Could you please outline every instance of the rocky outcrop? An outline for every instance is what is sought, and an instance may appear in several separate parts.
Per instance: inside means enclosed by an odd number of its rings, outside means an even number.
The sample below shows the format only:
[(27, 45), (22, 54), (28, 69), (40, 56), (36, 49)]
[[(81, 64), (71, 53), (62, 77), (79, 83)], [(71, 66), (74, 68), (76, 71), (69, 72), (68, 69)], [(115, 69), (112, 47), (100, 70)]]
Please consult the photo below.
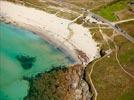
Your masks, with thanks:
[(87, 83), (83, 80), (84, 67), (81, 65), (75, 65), (68, 68), (57, 69), (53, 69), (52, 71), (47, 72), (43, 74), (40, 74), (34, 78), (30, 80), (30, 88), (29, 93), (27, 97), (24, 98), (27, 100), (90, 100), (91, 96), (91, 93), (89, 92), (89, 88)]

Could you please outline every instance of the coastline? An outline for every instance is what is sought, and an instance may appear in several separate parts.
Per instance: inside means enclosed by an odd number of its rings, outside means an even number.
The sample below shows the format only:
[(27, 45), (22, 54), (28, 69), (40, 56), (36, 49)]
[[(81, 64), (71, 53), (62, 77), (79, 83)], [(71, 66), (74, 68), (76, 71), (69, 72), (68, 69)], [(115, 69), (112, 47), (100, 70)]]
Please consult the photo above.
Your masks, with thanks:
[(26, 24), (27, 23), (21, 23), (10, 20), (12, 19), (5, 18), (7, 19), (0, 18), (2, 21), (3, 22), (8, 24), (12, 24), (13, 25), (26, 30), (32, 32), (34, 34), (38, 35), (38, 36), (46, 41), (55, 48), (63, 52), (66, 56), (67, 57), (71, 60), (75, 62), (74, 63), (70, 65), (72, 66), (76, 64), (81, 64), (81, 62), (78, 58), (76, 54), (73, 52), (75, 51), (73, 51), (65, 45), (61, 45), (63, 46), (59, 45), (62, 43), (60, 41), (56, 39), (52, 36), (46, 35), (48, 34), (42, 34), (47, 32), (46, 30), (45, 32), (34, 26)]
[[(25, 100), (42, 100), (40, 99), (46, 100), (46, 98), (51, 97), (48, 100), (50, 99), (57, 98), (56, 100), (92, 100), (92, 94), (89, 87), (87, 83), (84, 79), (83, 73), (85, 68), (83, 68), (83, 65), (76, 64), (78, 65), (71, 66), (70, 68), (54, 69), (50, 71), (45, 73), (41, 73), (39, 74), (35, 77), (30, 79), (26, 78), (25, 79), (29, 81), (30, 85), (29, 93), (28, 94), (25, 98)], [(50, 86), (51, 83), (51, 88)]]
[[(66, 97), (64, 98), (75, 98), (76, 100), (88, 98), (86, 99), (91, 100), (92, 94), (91, 96), (91, 91), (89, 91), (89, 87), (85, 79), (84, 78), (83, 74), (85, 70), (84, 65), (82, 64), (78, 64), (78, 62), (75, 64), (71, 64), (71, 65), (67, 67), (69, 68), (64, 68), (60, 69), (60, 68), (50, 70), (52, 71), (46, 72), (45, 72), (37, 74), (35, 78), (34, 77), (30, 78), (24, 77), (24, 80), (28, 81), (30, 84), (30, 88), (28, 93), (27, 96), (23, 97), (27, 100), (33, 100), (30, 98), (32, 98), (31, 94), (33, 94), (35, 97), (34, 92), (36, 95), (36, 91), (32, 90), (34, 86), (33, 83), (33, 81), (34, 83), (36, 79), (38, 83), (38, 80), (43, 80), (40, 82), (39, 83), (44, 86), (43, 81), (45, 81), (47, 85), (48, 83), (46, 82), (50, 81), (48, 82), (53, 82), (53, 80), (60, 81), (60, 84), (59, 82), (55, 84), (58, 84), (60, 88), (64, 88), (62, 89), (67, 92), (67, 95), (63, 95), (63, 93), (61, 97), (64, 96)], [(28, 25), (24, 24), (14, 23), (13, 21), (9, 21), (5, 20), (5, 23), (10, 24), (18, 26), (16, 27), (24, 28), (23, 25), (26, 26)], [(47, 35), (46, 37), (43, 36), (45, 35), (41, 33), (37, 30), (34, 27), (33, 27), (32, 26), (24, 29), (31, 30), (33, 28), (35, 29), (33, 30), (36, 30), (37, 31), (31, 31), (34, 33), (32, 34), (36, 34), (40, 36), (41, 35), (39, 34), (44, 35), (41, 37), (46, 39)], [(71, 51), (67, 51), (70, 49), (68, 49), (63, 46), (63, 48), (62, 46), (57, 48), (61, 49), (65, 49), (67, 52), (63, 51), (66, 53)], [(53, 39), (51, 42), (51, 36), (50, 38), (48, 37), (47, 40), (50, 44), (50, 41), (54, 46), (56, 46), (52, 43), (53, 41), (54, 43)], [(54, 91), (51, 88), (46, 90), (49, 90), (46, 93), (49, 91)], [(55, 76), (57, 75), (59, 76), (55, 79), (53, 78)], [(54, 96), (57, 96), (58, 98), (58, 92), (57, 94), (56, 92)], [(47, 78), (45, 77), (49, 78), (47, 80), (42, 78)], [(39, 87), (35, 85), (37, 89)], [(39, 97), (40, 97), (40, 95), (36, 96)], [(48, 77), (45, 75), (49, 75)], [(54, 76), (52, 78), (51, 77), (51, 76)], [(61, 86), (59, 85), (64, 84)], [(47, 87), (48, 86), (44, 87), (47, 88)], [(53, 84), (52, 87), (54, 86)], [(35, 82), (34, 84), (36, 84)], [(38, 91), (40, 91), (39, 89)]]
[[(83, 27), (83, 26), (75, 24), (72, 24), (71, 27), (74, 33), (75, 33), (70, 40), (67, 40), (69, 35), (70, 34), (68, 29), (67, 28), (68, 24), (72, 23), (71, 22), (71, 21), (64, 19), (58, 17), (52, 14), (49, 14), (45, 12), (32, 8), (26, 7), (21, 5), (17, 5), (6, 1), (0, 1), (1, 3), (1, 7), (0, 16), (6, 20), (4, 21), (10, 22), (10, 23), (18, 26), (33, 32), (34, 33), (38, 34), (41, 37), (50, 43), (57, 48), (58, 48), (66, 54), (68, 55), (68, 54), (72, 56), (72, 58), (76, 60), (77, 63), (81, 63), (85, 66), (84, 67), (90, 62), (99, 56), (98, 52), (99, 52), (97, 45), (97, 43), (93, 40), (91, 35), (88, 29)], [(6, 10), (5, 6), (8, 6)], [(36, 16), (36, 18), (33, 17)], [(84, 57), (82, 56), (85, 55)], [(13, 12), (15, 13), (12, 13)], [(33, 15), (34, 14), (36, 15)]]
[[(91, 2), (89, 3), (92, 7), (88, 6), (87, 8), (87, 2), (80, 1), (78, 2), (77, 0), (73, 2), (69, 1), (47, 0), (28, 0), (24, 1), (20, 0), (0, 0), (0, 24), (2, 24), (2, 33), (6, 30), (9, 35), (3, 34), (5, 37), (1, 38), (2, 48), (4, 47), (4, 51), (1, 49), (4, 53), (1, 54), (2, 58), (2, 63), (1, 69), (2, 73), (2, 81), (3, 85), (0, 89), (0, 95), (4, 96), (1, 90), (5, 91), (4, 93), (5, 99), (10, 100), (10, 97), (14, 97), (20, 99), (21, 99), (19, 96), (22, 95), (22, 99), (26, 100), (69, 100), (83, 100), (112, 99), (110, 100), (119, 99), (126, 99), (133, 98), (134, 83), (132, 74), (134, 69), (132, 68), (133, 62), (133, 54), (134, 49), (133, 44), (120, 35), (112, 29), (104, 25), (96, 25), (101, 23), (95, 18), (101, 14), (95, 15), (93, 14), (102, 10), (106, 10), (110, 6), (111, 12), (116, 13), (113, 15), (118, 17), (120, 21), (110, 23), (119, 25), (122, 29), (129, 33), (129, 35), (133, 35), (132, 31), (133, 29), (133, 23), (131, 20), (132, 16), (132, 12), (129, 6), (129, 2), (120, 1), (124, 7), (113, 12), (114, 8), (119, 7), (118, 3), (112, 3), (113, 6), (108, 4), (113, 1), (104, 2), (104, 4), (94, 2), (93, 7)], [(21, 72), (17, 69), (23, 68), (22, 64), (15, 67), (11, 64), (7, 62), (3, 61), (3, 56), (8, 57), (8, 61), (11, 58), (9, 53), (13, 51), (14, 52), (18, 51), (17, 55), (12, 53), (14, 58), (16, 57), (16, 60), (12, 63), (17, 63), (18, 58), (25, 56), (28, 58), (36, 58), (35, 61), (41, 61), (41, 64), (34, 67), (33, 65), (32, 69), (36, 68), (40, 72), (31, 77), (29, 72), (36, 72), (29, 69), (28, 73), (24, 76), (19, 79), (20, 83), (17, 82), (18, 78), (11, 82), (18, 83), (15, 87), (10, 84), (6, 84), (6, 78), (8, 83), (9, 83), (12, 78), (12, 76), (19, 77), (23, 71), (19, 74), (14, 74)], [(26, 93), (23, 95), (22, 88), (26, 81), (27, 85), (23, 90)], [(15, 27), (10, 31), (15, 31), (11, 35), (9, 31), (10, 27)], [(60, 58), (61, 56), (57, 56), (60, 51), (63, 58)], [(91, 16), (87, 16), (86, 17), (87, 13), (92, 13)], [(67, 64), (71, 61), (77, 61), (74, 63)], [(47, 71), (42, 70), (45, 68), (51, 69)], [(64, 58), (69, 60), (65, 60), (66, 65), (64, 64)], [(50, 66), (46, 63), (48, 59)], [(108, 12), (110, 15), (110, 11), (106, 11), (106, 15)], [(39, 42), (39, 46), (35, 42), (35, 41)], [(20, 48), (21, 50), (17, 50), (14, 48)], [(26, 53), (23, 51), (26, 47)], [(39, 70), (41, 65), (43, 69)], [(15, 94), (13, 96), (7, 93)], [(21, 35), (20, 38), (15, 36)], [(24, 39), (24, 43), (20, 42)], [(36, 62), (32, 63), (36, 66)], [(11, 91), (10, 86), (13, 86)], [(89, 21), (87, 18), (91, 17)], [(48, 44), (49, 49), (46, 48)], [(23, 30), (25, 31), (17, 31), (18, 30)], [(6, 28), (4, 26), (10, 26)], [(20, 87), (19, 83), (23, 85), (21, 85)], [(55, 58), (58, 58), (56, 61)], [(76, 59), (74, 60), (70, 60), (71, 59)], [(29, 77), (26, 77), (27, 74)], [(105, 9), (103, 5), (106, 7)]]
[[(62, 51), (65, 55), (69, 55), (69, 57), (71, 57), (76, 60), (76, 63), (69, 66), (68, 70), (72, 69), (71, 72), (68, 73), (69, 76), (67, 80), (70, 79), (68, 80), (72, 79), (70, 82), (70, 83), (66, 83), (70, 86), (71, 83), (71, 88), (69, 87), (70, 90), (73, 90), (74, 96), (76, 98), (90, 98), (93, 96), (88, 92), (92, 93), (91, 92), (89, 89), (90, 86), (89, 85), (84, 78), (85, 68), (89, 63), (90, 62), (99, 57), (100, 57), (99, 52), (99, 47), (97, 47), (97, 44), (90, 33), (89, 29), (82, 26), (74, 23), (72, 24), (71, 25), (69, 24), (73, 22), (72, 21), (65, 19), (60, 18), (55, 15), (44, 12), (34, 8), (28, 7), (26, 7), (22, 5), (20, 5), (5, 1), (0, 1), (1, 5), (0, 18), (4, 20), (2, 21), (9, 23), (27, 30), (32, 32), (38, 35), (43, 39), (45, 39), (45, 40), (56, 48)], [(68, 41), (68, 37), (70, 36), (70, 30), (68, 29), (68, 25), (72, 26), (70, 27), (74, 34)], [(8, 6), (6, 9), (5, 6)], [(65, 79), (67, 78), (65, 77), (64, 77)]]

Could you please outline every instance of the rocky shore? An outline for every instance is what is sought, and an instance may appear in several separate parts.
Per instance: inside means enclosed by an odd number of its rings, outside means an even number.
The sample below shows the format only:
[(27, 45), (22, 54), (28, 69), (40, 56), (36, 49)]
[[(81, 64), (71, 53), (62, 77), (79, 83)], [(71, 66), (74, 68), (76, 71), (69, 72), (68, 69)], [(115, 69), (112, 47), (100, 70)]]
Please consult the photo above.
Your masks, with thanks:
[(83, 78), (84, 69), (83, 65), (77, 64), (79, 65), (75, 65), (68, 68), (60, 68), (54, 69), (50, 71), (43, 74), (40, 74), (38, 75), (34, 78), (29, 80), (30, 84), (30, 88), (29, 93), (25, 98), (25, 100), (91, 100), (92, 95), (91, 94), (89, 91), (89, 87), (88, 85)]
[[(76, 50), (77, 52), (77, 54), (80, 60), (80, 62), (84, 62), (81, 64), (78, 64), (78, 62), (76, 58), (76, 64), (73, 65), (65, 68), (66, 67), (59, 67), (55, 69), (55, 68), (48, 72), (43, 73), (39, 74), (35, 77), (30, 79), (25, 77), (24, 79), (28, 80), (30, 84), (30, 89), (28, 95), (23, 99), (28, 100), (91, 100), (92, 96), (90, 89), (89, 91), (89, 86), (85, 80), (84, 79), (85, 68), (86, 66), (84, 63), (89, 61), (88, 57), (82, 51)], [(11, 20), (3, 18), (0, 18), (1, 21), (6, 23), (16, 25), (23, 28), (27, 26), (26, 30), (32, 30), (34, 26), (33, 27), (28, 25), (24, 24), (17, 23)], [(51, 40), (52, 38), (43, 35), (42, 37), (50, 43), (55, 46), (59, 43), (57, 40), (57, 43), (53, 43), (54, 40)], [(66, 46), (59, 46), (61, 47), (57, 47), (67, 54), (68, 55), (70, 51)], [(34, 28), (34, 33), (38, 35), (42, 35), (38, 29)], [(75, 58), (70, 58), (73, 59)], [(72, 57), (71, 55), (70, 57)]]

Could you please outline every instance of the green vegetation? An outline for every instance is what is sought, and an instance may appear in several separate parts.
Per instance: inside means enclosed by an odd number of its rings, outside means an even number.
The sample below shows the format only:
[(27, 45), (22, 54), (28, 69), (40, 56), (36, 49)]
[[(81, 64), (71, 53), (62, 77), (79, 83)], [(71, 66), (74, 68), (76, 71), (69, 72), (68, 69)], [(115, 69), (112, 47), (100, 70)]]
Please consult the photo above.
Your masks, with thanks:
[[(124, 61), (127, 65), (127, 63), (132, 62), (134, 61), (133, 57), (134, 59), (133, 53), (134, 55), (134, 48), (131, 47), (134, 45), (127, 43), (121, 46), (120, 44), (120, 53), (119, 51), (120, 57), (119, 58), (122, 64), (123, 63), (124, 65)], [(125, 53), (123, 52), (126, 51)]]
[[(115, 51), (113, 43), (110, 42), (110, 46), (112, 47), (113, 51), (113, 52), (110, 56), (103, 59), (95, 64), (94, 69), (92, 75), (93, 83), (94, 83), (98, 93), (98, 100), (134, 100), (134, 80), (125, 73), (118, 64), (115, 58)], [(117, 36), (115, 39), (115, 41), (119, 48), (118, 55), (118, 57), (122, 66), (126, 69), (125, 70), (134, 75), (134, 66), (133, 68), (134, 62), (134, 55), (133, 57), (134, 51), (134, 45), (122, 36)], [(132, 36), (133, 36), (133, 21), (130, 22), (121, 24), (120, 26), (124, 29)], [(104, 43), (100, 37), (100, 33), (99, 33), (98, 29), (91, 31), (96, 33), (93, 38), (95, 38), (100, 44), (100, 41), (103, 45), (102, 44), (102, 49), (104, 50), (108, 49), (106, 43)], [(111, 37), (113, 31), (110, 29), (111, 30), (106, 29), (108, 30), (103, 29), (104, 34), (106, 32), (107, 36), (109, 33)], [(88, 75), (91, 67), (93, 63), (90, 63), (88, 67), (87, 66), (87, 77)], [(88, 82), (89, 81), (88, 76), (87, 78)]]
[(74, 65), (76, 66), (72, 66), (68, 68), (62, 68), (62, 66), (57, 67), (48, 72), (40, 74), (35, 77), (31, 79), (24, 78), (28, 80), (29, 80), (30, 84), (30, 88), (29, 93), (25, 98), (24, 100), (75, 100), (75, 91), (74, 93), (75, 89), (73, 87), (72, 89), (72, 84), (76, 78), (81, 77), (77, 74), (80, 73), (82, 73), (83, 69), (81, 65)]
[(66, 68), (64, 69), (64, 67), (62, 70), (60, 68), (59, 70), (55, 69), (57, 70), (53, 69), (53, 70), (48, 72), (44, 74), (40, 74), (36, 76), (37, 77), (29, 80), (30, 82), (30, 89), (29, 93), (27, 97), (25, 97), (25, 100), (61, 100), (61, 99), (65, 94), (64, 92), (66, 91), (63, 91), (59, 88), (62, 88), (64, 90), (63, 88), (65, 88), (59, 85), (63, 85), (60, 83), (62, 82), (58, 83), (59, 81), (59, 77), (66, 83), (65, 86), (67, 85), (66, 81), (60, 76), (64, 75), (62, 71), (63, 70), (66, 72), (67, 69)]
[(90, 29), (91, 33), (94, 34), (93, 37), (95, 40), (95, 41), (99, 42), (103, 40), (101, 39), (103, 39), (101, 35), (98, 31), (100, 30), (98, 29)]
[[(126, 65), (128, 66), (126, 67), (131, 67), (131, 69), (134, 63), (134, 55), (133, 57), (134, 51), (134, 45), (124, 38), (120, 36), (120, 38), (118, 35), (118, 38), (117, 36), (115, 40), (120, 48), (118, 49), (120, 49), (119, 56), (120, 54), (119, 58), (121, 62), (121, 64)], [(134, 33), (133, 29), (134, 21), (128, 21), (130, 22), (123, 23), (119, 25), (122, 29), (124, 29), (127, 33), (133, 37), (134, 37), (134, 36), (133, 32)], [(131, 64), (128, 63), (132, 62), (131, 63)]]
[(134, 100), (134, 92), (133, 91), (131, 92), (126, 92), (122, 94), (124, 95), (121, 95), (121, 98), (120, 96), (118, 100)]
[(115, 13), (118, 11), (119, 11), (127, 7), (127, 3), (131, 0), (116, 0), (116, 3), (114, 0), (114, 2), (104, 6), (94, 11), (95, 12), (101, 16), (111, 21), (119, 20), (118, 19), (118, 18)]

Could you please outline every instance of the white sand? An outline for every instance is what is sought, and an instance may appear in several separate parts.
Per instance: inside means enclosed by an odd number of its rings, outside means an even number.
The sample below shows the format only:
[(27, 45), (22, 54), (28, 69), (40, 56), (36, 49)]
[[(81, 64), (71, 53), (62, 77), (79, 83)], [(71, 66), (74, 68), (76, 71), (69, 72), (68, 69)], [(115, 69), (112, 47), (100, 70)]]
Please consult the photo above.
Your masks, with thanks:
[(75, 54), (75, 49), (77, 49), (85, 53), (89, 59), (89, 61), (85, 63), (88, 63), (94, 59), (98, 54), (98, 52), (97, 43), (93, 40), (91, 35), (88, 29), (83, 27), (83, 26), (77, 24), (73, 24), (69, 27), (73, 30), (74, 34), (70, 40), (66, 41), (67, 40), (70, 33), (68, 29), (67, 28), (68, 24), (72, 22), (69, 20), (63, 19), (56, 16), (52, 14), (47, 13), (36, 9), (34, 8), (29, 8), (21, 5), (17, 5), (6, 1), (0, 1), (0, 8), (1, 8), (0, 12), (0, 16), (4, 17), (4, 18), (12, 20), (17, 23), (19, 23), (26, 24), (25, 28), (28, 26), (26, 25), (33, 26), (33, 30), (33, 32), (35, 28), (34, 27), (36, 27), (36, 29), (41, 30), (43, 34), (50, 36), (55, 39), (59, 40), (61, 43), (61, 45), (64, 45), (71, 49), (73, 53), (74, 52)]

